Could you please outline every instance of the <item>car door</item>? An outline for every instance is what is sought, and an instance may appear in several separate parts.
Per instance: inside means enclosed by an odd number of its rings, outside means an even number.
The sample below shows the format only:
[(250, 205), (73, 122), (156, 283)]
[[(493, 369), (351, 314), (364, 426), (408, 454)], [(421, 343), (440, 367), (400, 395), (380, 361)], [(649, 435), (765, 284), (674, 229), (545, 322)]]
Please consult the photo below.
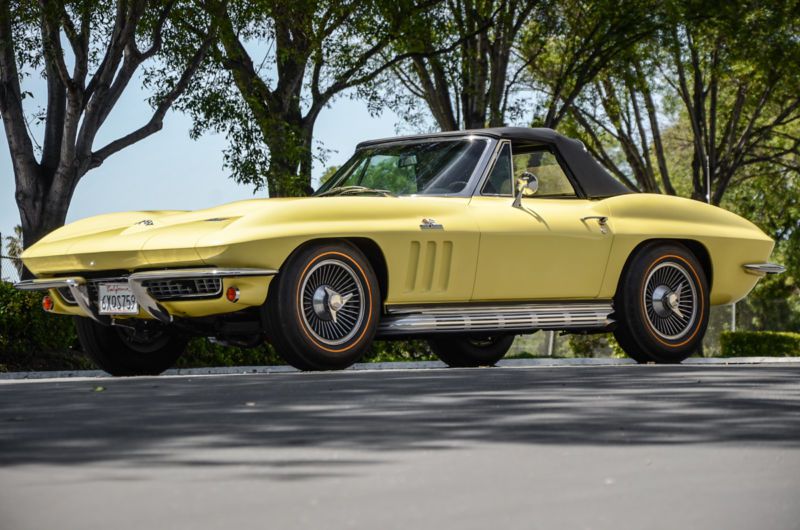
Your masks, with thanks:
[[(481, 231), (473, 301), (502, 301), (556, 299), (592, 299), (599, 294), (613, 238), (607, 208), (602, 201), (582, 198), (553, 148), (541, 145), (517, 146), (506, 141), (500, 148), (492, 170), (482, 187), (478, 189), (470, 202), (469, 208)], [(520, 176), (525, 172), (535, 174), (540, 188), (534, 195), (522, 198), (520, 207), (512, 206), (513, 199), (511, 191)]]

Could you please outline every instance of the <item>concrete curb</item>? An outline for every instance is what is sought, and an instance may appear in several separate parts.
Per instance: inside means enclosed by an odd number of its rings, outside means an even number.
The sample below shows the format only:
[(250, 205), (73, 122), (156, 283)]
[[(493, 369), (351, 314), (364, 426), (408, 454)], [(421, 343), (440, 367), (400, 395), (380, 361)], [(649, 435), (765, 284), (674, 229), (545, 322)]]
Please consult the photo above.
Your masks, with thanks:
[[(532, 359), (504, 359), (496, 366), (510, 368), (541, 367), (598, 366), (624, 366), (637, 365), (633, 360), (625, 358), (536, 358)], [(290, 366), (239, 366), (237, 367), (222, 367), (175, 369), (168, 370), (160, 377), (169, 376), (242, 375), (247, 374), (265, 374), (298, 372)], [(109, 378), (108, 374), (99, 370), (76, 370), (72, 371), (13, 372), (0, 374), (0, 383), (24, 380), (91, 379)], [(800, 357), (741, 357), (739, 358), (689, 358), (682, 365), (747, 365), (770, 364), (800, 364)], [(426, 361), (424, 362), (398, 362), (358, 363), (345, 371), (425, 370), (446, 368), (445, 364), (439, 361)]]

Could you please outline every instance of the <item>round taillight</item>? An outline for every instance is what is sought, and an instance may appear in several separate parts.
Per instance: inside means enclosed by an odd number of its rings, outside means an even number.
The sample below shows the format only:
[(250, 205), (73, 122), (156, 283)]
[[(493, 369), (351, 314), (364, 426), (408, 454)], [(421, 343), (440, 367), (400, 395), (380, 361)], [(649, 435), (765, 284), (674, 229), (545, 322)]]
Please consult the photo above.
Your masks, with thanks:
[(45, 295), (42, 300), (42, 307), (45, 311), (49, 312), (53, 310), (54, 308), (54, 301), (51, 296), (47, 295)]
[(226, 292), (226, 296), (227, 300), (233, 303), (237, 302), (239, 299), (240, 293), (237, 287), (229, 287)]

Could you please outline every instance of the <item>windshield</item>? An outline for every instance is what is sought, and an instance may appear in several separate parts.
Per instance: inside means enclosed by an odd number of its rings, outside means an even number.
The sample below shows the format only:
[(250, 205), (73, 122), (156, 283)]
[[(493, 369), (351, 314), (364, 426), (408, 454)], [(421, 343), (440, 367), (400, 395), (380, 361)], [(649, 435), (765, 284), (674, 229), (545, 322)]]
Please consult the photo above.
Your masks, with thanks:
[(452, 140), (426, 141), (369, 147), (358, 151), (347, 163), (316, 191), (315, 195), (342, 195), (365, 194), (400, 195), (421, 194), (434, 195), (457, 194), (463, 191), (488, 144), (488, 140), (481, 138)]

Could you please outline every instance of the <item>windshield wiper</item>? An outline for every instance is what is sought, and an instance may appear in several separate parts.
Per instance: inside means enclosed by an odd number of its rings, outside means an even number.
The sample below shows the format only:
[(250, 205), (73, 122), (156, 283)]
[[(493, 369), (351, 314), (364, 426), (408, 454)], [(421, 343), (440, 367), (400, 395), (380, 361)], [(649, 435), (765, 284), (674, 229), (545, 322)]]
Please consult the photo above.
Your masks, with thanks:
[(320, 193), (316, 195), (317, 197), (338, 195), (345, 196), (349, 195), (372, 194), (396, 197), (397, 195), (388, 190), (380, 189), (375, 189), (363, 186), (351, 185), (353, 186), (347, 186), (335, 187)]

